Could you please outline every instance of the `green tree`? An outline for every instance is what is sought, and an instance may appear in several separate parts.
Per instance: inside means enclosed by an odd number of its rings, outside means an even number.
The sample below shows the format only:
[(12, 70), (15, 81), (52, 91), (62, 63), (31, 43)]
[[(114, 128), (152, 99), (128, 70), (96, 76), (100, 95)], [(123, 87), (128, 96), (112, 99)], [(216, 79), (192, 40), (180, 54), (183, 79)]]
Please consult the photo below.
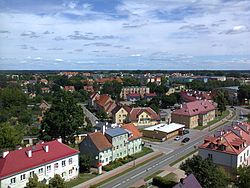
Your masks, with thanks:
[(79, 160), (80, 172), (83, 173), (88, 173), (90, 172), (91, 162), (91, 156), (82, 154), (82, 156), (81, 154)]
[(203, 160), (200, 156), (196, 155), (192, 158), (188, 159), (183, 163), (181, 164), (180, 168), (185, 171), (186, 174), (191, 174), (192, 172), (202, 186), (202, 187), (207, 188), (222, 188), (227, 187), (227, 186), (229, 182), (229, 178), (225, 171), (213, 164), (211, 160), (207, 159)]
[(240, 166), (237, 170), (237, 172), (236, 173), (237, 177), (235, 181), (235, 185), (240, 188), (249, 188), (250, 186), (250, 166)]
[(218, 105), (218, 109), (221, 114), (222, 114), (222, 112), (226, 110), (227, 101), (225, 95), (222, 91), (218, 91), (215, 97), (214, 96), (214, 100)]
[(49, 188), (66, 188), (65, 182), (63, 178), (61, 178), (61, 176), (57, 174), (49, 181)]
[(105, 82), (103, 86), (102, 85), (101, 93), (104, 94), (108, 94), (114, 99), (119, 99), (122, 87), (122, 84), (116, 81), (113, 81), (109, 82)]
[(79, 128), (86, 128), (86, 125), (84, 125), (85, 121), (84, 122), (85, 116), (82, 109), (76, 102), (71, 93), (62, 91), (58, 93), (57, 93), (54, 99), (53, 100), (51, 108), (46, 112), (41, 126), (40, 138), (44, 140), (51, 140), (56, 138), (61, 137), (64, 143), (74, 142), (74, 135), (79, 133), (78, 132)]
[(23, 133), (21, 128), (17, 126), (12, 126), (9, 122), (5, 122), (5, 123), (0, 124), (0, 149), (13, 149), (18, 145), (20, 145), (23, 137)]
[(241, 104), (245, 104), (245, 99), (249, 99), (248, 100), (250, 99), (250, 85), (243, 85), (239, 87), (238, 94), (238, 98), (241, 103)]
[(43, 183), (38, 181), (38, 178), (36, 174), (34, 176), (29, 178), (29, 182), (26, 184), (26, 188), (48, 188), (48, 185), (44, 184)]

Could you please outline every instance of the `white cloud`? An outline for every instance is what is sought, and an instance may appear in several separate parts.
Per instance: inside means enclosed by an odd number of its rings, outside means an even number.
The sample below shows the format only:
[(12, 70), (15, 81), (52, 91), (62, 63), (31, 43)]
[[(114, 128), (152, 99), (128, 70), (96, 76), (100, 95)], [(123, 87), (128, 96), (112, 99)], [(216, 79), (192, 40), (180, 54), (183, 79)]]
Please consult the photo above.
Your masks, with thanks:
[(61, 59), (57, 58), (57, 59), (54, 60), (58, 62), (63, 62), (65, 60)]

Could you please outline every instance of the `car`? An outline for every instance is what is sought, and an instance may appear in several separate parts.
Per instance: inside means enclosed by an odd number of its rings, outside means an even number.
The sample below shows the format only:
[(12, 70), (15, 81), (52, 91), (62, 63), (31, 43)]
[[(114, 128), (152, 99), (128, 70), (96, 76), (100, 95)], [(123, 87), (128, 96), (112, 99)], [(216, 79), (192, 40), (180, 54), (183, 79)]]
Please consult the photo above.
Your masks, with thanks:
[(181, 136), (176, 136), (174, 140), (177, 141), (181, 139)]
[(189, 132), (189, 130), (188, 129), (184, 129), (183, 132), (183, 134), (188, 134)]
[(182, 142), (182, 143), (186, 143), (191, 139), (187, 137), (183, 139)]

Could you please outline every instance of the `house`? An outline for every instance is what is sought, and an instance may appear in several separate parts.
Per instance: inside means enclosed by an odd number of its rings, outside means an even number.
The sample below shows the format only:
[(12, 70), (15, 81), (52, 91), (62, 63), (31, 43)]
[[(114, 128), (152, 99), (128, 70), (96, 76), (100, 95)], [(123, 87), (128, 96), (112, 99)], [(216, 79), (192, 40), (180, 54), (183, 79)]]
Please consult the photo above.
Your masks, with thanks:
[(158, 85), (161, 85), (161, 77), (151, 77), (147, 79), (147, 83), (154, 83)]
[(207, 100), (211, 102), (213, 101), (213, 99), (212, 92), (197, 91), (195, 90), (186, 90), (181, 92), (180, 93), (180, 97), (182, 102), (192, 102), (198, 100)]
[(50, 88), (46, 87), (43, 87), (42, 89), (41, 87), (41, 91), (44, 95), (46, 93), (50, 93)]
[(106, 82), (110, 82), (115, 81), (119, 83), (122, 83), (123, 82), (121, 78), (119, 77), (109, 77), (105, 78), (100, 78), (95, 80), (95, 81), (97, 84), (102, 85)]
[(39, 106), (39, 107), (43, 114), (52, 106), (49, 104), (44, 100), (42, 100), (40, 105)]
[(75, 87), (73, 86), (64, 86), (64, 90), (68, 92), (74, 92), (75, 91)]
[(172, 87), (169, 88), (168, 92), (166, 92), (167, 97), (168, 96), (174, 93), (179, 93), (184, 90), (185, 90), (185, 85), (179, 84), (173, 84)]
[(126, 100), (127, 100), (127, 95), (129, 94), (133, 94), (135, 93), (140, 95), (142, 99), (146, 93), (150, 93), (150, 88), (145, 86), (129, 86), (127, 87), (123, 87), (120, 94), (120, 98), (122, 98)]
[(143, 132), (143, 136), (146, 137), (156, 139), (160, 139), (158, 140), (164, 141), (175, 136), (183, 134), (182, 133), (183, 129), (185, 126), (185, 125), (174, 123), (170, 123), (172, 124), (159, 124), (149, 127), (145, 128), (142, 132)]
[(40, 83), (42, 83), (46, 85), (48, 84), (48, 80), (46, 79), (42, 79), (41, 78)]
[(199, 126), (206, 126), (208, 122), (214, 120), (215, 116), (215, 105), (212, 103), (206, 100), (200, 100), (196, 101), (185, 103), (178, 109), (172, 112), (171, 116), (172, 122), (186, 125), (187, 128), (193, 128)]
[(83, 87), (83, 91), (84, 90), (88, 92), (93, 93), (94, 91), (94, 89), (92, 85), (87, 85)]
[(140, 94), (136, 93), (130, 93), (132, 94), (128, 94), (127, 97), (127, 101), (135, 102), (140, 100), (141, 97)]
[(69, 78), (75, 76), (79, 74), (79, 72), (60, 72), (59, 75), (63, 76), (67, 76)]
[(199, 154), (203, 159), (210, 158), (214, 163), (222, 166), (228, 169), (236, 168), (241, 165), (245, 165), (250, 166), (250, 123), (238, 123), (235, 125), (229, 126), (217, 132), (212, 136), (205, 137), (203, 144), (199, 146)]
[(187, 177), (183, 178), (180, 179), (180, 182), (173, 187), (171, 188), (202, 188), (202, 187), (199, 182), (193, 174), (189, 174)]
[(126, 156), (134, 154), (142, 150), (142, 143), (141, 134), (133, 124), (127, 124), (120, 127), (110, 128), (106, 129), (105, 127), (102, 132), (98, 132), (90, 133), (80, 144), (80, 150), (81, 154), (91, 155), (92, 159), (92, 165), (97, 167), (104, 166), (117, 159), (126, 157)]
[(137, 126), (149, 126), (157, 124), (160, 120), (160, 116), (152, 109), (149, 107), (133, 107), (133, 108), (126, 106), (117, 106), (112, 112), (113, 121), (116, 123), (120, 124), (121, 123), (125, 123), (129, 122), (133, 123)]
[(157, 94), (155, 93), (147, 93), (144, 95), (144, 99), (148, 101), (152, 100), (153, 98), (157, 96)]
[(113, 109), (117, 106), (115, 102), (111, 98), (108, 94), (102, 94), (104, 95), (95, 94), (97, 95), (93, 95), (93, 99), (96, 99), (94, 100), (93, 101), (93, 105), (96, 110), (101, 110), (105, 111), (108, 117), (111, 117), (112, 115), (112, 113), (111, 113)]
[(32, 146), (13, 151), (8, 151), (4, 152), (2, 158), (0, 158), (0, 187), (22, 188), (26, 187), (29, 177), (33, 177), (35, 173), (38, 177), (39, 181), (43, 181), (44, 183), (48, 183), (50, 179), (54, 177), (55, 174), (58, 174), (67, 181), (78, 177), (79, 171), (79, 151), (71, 148), (61, 142), (61, 139), (43, 143), (39, 143), (34, 146)]

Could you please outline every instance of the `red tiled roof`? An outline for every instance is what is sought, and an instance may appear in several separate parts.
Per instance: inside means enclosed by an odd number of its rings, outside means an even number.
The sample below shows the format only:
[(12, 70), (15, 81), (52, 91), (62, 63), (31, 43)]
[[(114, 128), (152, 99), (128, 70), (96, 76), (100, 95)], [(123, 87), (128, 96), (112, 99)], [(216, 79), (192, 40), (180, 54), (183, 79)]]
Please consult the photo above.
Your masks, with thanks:
[(122, 83), (122, 79), (118, 77), (114, 78), (112, 77), (108, 77), (110, 78), (104, 78), (96, 79), (96, 82), (100, 84), (104, 84), (106, 82), (116, 81), (120, 83)]
[(137, 93), (131, 93), (126, 95), (128, 96), (126, 97), (140, 97), (141, 95)]
[(152, 120), (160, 120), (160, 116), (152, 109), (149, 107), (135, 107), (137, 108), (132, 108), (132, 110), (130, 112), (129, 117), (131, 118), (128, 118), (132, 121), (137, 121), (138, 116), (142, 113), (145, 112), (149, 115), (150, 115)]
[(107, 103), (109, 99), (111, 99), (109, 95), (107, 94), (102, 94), (104, 95), (100, 95), (99, 99), (96, 101), (98, 105), (102, 106), (103, 107), (104, 107), (106, 103)]
[(73, 86), (64, 86), (65, 91), (71, 91), (69, 90), (75, 91), (75, 87)]
[(117, 105), (112, 111), (112, 114), (115, 114), (116, 113), (122, 108), (129, 113), (130, 113), (130, 112), (132, 108), (128, 106), (121, 106)]
[[(26, 151), (31, 150), (32, 150), (32, 147), (28, 147), (18, 150), (8, 152), (10, 153), (4, 158), (0, 158), (0, 179), (4, 178), (5, 177), (25, 170), (34, 168), (40, 165), (61, 159), (70, 156), (80, 153), (76, 150), (71, 148), (64, 144), (63, 144), (56, 140), (53, 141), (48, 142), (41, 144), (37, 144), (35, 147), (32, 152), (32, 157), (29, 158), (26, 153)], [(48, 153), (42, 148), (47, 145), (48, 145), (49, 149)]]
[(133, 123), (128, 123), (130, 124), (126, 124), (122, 125), (122, 128), (127, 130), (132, 133), (132, 136), (128, 138), (130, 139), (128, 140), (132, 140), (137, 139), (142, 137), (142, 134), (141, 133), (136, 127)]
[(112, 145), (104, 135), (100, 132), (93, 132), (95, 133), (91, 133), (88, 135), (92, 141), (99, 151), (101, 151), (105, 150), (109, 148), (112, 148)]
[(175, 110), (172, 114), (182, 115), (187, 116), (192, 116), (200, 114), (204, 114), (210, 111), (215, 110), (215, 106), (210, 102), (206, 100), (198, 100), (200, 101), (195, 101), (187, 103), (184, 103), (180, 109)]
[(212, 94), (207, 92), (190, 90), (188, 91), (183, 91), (180, 93), (181, 97), (181, 99), (185, 102), (190, 102), (198, 100), (204, 100), (204, 99), (208, 100), (212, 100)]

